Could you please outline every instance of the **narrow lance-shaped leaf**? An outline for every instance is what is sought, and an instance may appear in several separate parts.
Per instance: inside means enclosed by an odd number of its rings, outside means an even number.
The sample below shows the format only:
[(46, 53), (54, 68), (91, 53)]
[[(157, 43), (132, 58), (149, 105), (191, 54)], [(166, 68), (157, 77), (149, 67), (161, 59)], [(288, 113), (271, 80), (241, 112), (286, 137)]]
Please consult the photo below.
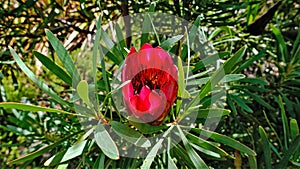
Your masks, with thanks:
[(184, 72), (181, 58), (179, 56), (178, 58), (178, 81), (179, 91), (178, 93), (180, 97), (185, 98), (189, 98), (190, 96), (190, 95), (186, 89), (185, 88)]
[(155, 156), (157, 155), (157, 153), (161, 146), (163, 141), (164, 141), (165, 137), (167, 137), (173, 128), (175, 126), (171, 126), (167, 131), (165, 131), (163, 135), (158, 141), (152, 148), (145, 159), (141, 167), (141, 169), (149, 169), (151, 165), (154, 160)]
[[(198, 34), (198, 29), (200, 25), (201, 16), (198, 16), (194, 22), (191, 28), (190, 29), (189, 35), (188, 36), (189, 40), (189, 46), (191, 46), (190, 44), (192, 44), (193, 43), (195, 39)], [(182, 56), (182, 60), (185, 60), (187, 56), (188, 50), (188, 46), (186, 45), (184, 45), (183, 48), (181, 56)]]
[(181, 138), (183, 142), (185, 149), (186, 147), (187, 152), (195, 167), (195, 168), (208, 169), (208, 167), (205, 163), (201, 158), (195, 151), (191, 146), (189, 142), (183, 133), (183, 132), (180, 127), (180, 126), (177, 125), (177, 128), (179, 132)]
[(95, 140), (97, 144), (103, 152), (104, 154), (110, 158), (115, 160), (119, 159), (119, 152), (115, 143), (112, 139), (111, 137), (104, 127), (103, 124), (98, 124), (95, 129), (94, 136), (95, 134)]
[(97, 86), (97, 70), (98, 58), (97, 60), (98, 56), (98, 50), (99, 52), (98, 48), (100, 39), (101, 31), (100, 29), (101, 27), (102, 16), (101, 15), (96, 23), (97, 31), (96, 30), (96, 35), (93, 48), (92, 62), (93, 78), (94, 84), (95, 84), (93, 89), (91, 89), (95, 91), (95, 97), (96, 101), (94, 103), (95, 105), (93, 106), (98, 107), (98, 104), (99, 102), (97, 94), (98, 92), (97, 90), (99, 89), (95, 86)]
[(187, 134), (186, 136), (187, 138), (190, 142), (199, 146), (203, 148), (216, 153), (217, 154), (222, 155), (220, 156), (225, 157), (234, 158), (232, 157), (228, 154), (228, 153), (223, 150), (218, 146), (214, 144), (210, 143), (210, 142), (205, 140), (200, 137), (198, 137), (192, 134), (188, 133)]
[(257, 169), (257, 164), (256, 157), (254, 156), (249, 155), (248, 158), (250, 169)]
[(126, 42), (122, 31), (118, 23), (115, 23), (116, 34), (117, 36), (118, 42), (117, 44), (123, 55), (124, 56), (128, 55), (127, 54), (127, 51), (125, 50), (126, 48)]
[(60, 67), (52, 61), (46, 56), (36, 51), (34, 51), (33, 54), (40, 60), (42, 64), (46, 67), (58, 77), (70, 86), (72, 86), (72, 79), (69, 74), (68, 74)]
[(277, 39), (279, 43), (278, 43), (281, 54), (281, 59), (284, 63), (288, 58), (289, 57), (287, 48), (286, 43), (284, 40), (284, 39), (279, 29), (274, 26), (271, 26), (272, 31)]
[(140, 133), (137, 131), (121, 123), (116, 121), (113, 121), (110, 123), (112, 128), (115, 132), (117, 134), (121, 137), (128, 141), (128, 142), (132, 143), (137, 146), (142, 147), (150, 147), (151, 145), (150, 141)]
[(233, 67), (237, 62), (244, 54), (247, 48), (243, 47), (235, 53), (234, 56), (233, 56), (227, 60), (224, 64), (220, 66), (220, 68), (215, 71), (208, 82), (202, 87), (199, 93), (187, 106), (188, 109), (197, 105), (198, 105), (199, 101), (203, 99), (215, 86), (224, 76), (232, 71)]
[(34, 74), (25, 64), (21, 59), (17, 53), (10, 47), (9, 46), (10, 51), (14, 58), (16, 62), (25, 74), (37, 85), (46, 93), (59, 103), (63, 104), (64, 105), (71, 105), (71, 104), (65, 101), (61, 98), (50, 88), (44, 83), (37, 78)]
[(284, 139), (284, 143), (285, 147), (283, 148), (288, 149), (288, 144), (289, 140), (288, 142), (289, 136), (289, 131), (288, 122), (284, 107), (281, 96), (279, 94), (279, 98), (278, 96), (277, 101), (279, 105), (281, 112), (281, 116), (283, 125)]
[(8, 164), (15, 164), (28, 161), (36, 158), (39, 157), (45, 153), (58, 146), (62, 143), (68, 139), (69, 139), (75, 135), (79, 134), (79, 133), (83, 131), (80, 131), (69, 135), (62, 139), (56, 142), (49, 145), (43, 147), (38, 150), (21, 157), (15, 160), (8, 162)]
[(175, 36), (166, 40), (161, 43), (160, 47), (164, 49), (164, 50), (168, 50), (173, 44), (181, 39), (182, 39), (183, 35), (179, 35)]
[(266, 168), (267, 169), (271, 169), (271, 152), (269, 143), (267, 135), (263, 128), (260, 125), (259, 128), (259, 133), (262, 140), (263, 149), (264, 151), (263, 150), (265, 160)]
[(63, 45), (59, 40), (51, 31), (47, 29), (46, 32), (46, 34), (52, 46), (56, 52), (63, 65), (66, 69), (70, 75), (73, 79), (73, 83), (75, 87), (80, 80), (80, 77), (78, 72), (72, 60), (67, 51), (64, 47)]
[(58, 158), (58, 154), (53, 156), (44, 163), (45, 166), (56, 165), (54, 164), (62, 163), (69, 160), (81, 155), (87, 142), (87, 140), (85, 140), (79, 143), (74, 145), (67, 149), (67, 151), (63, 151), (62, 156), (60, 153)]
[(48, 112), (60, 113), (65, 114), (77, 116), (81, 116), (86, 117), (86, 116), (80, 114), (76, 114), (68, 112), (63, 110), (50, 108), (38, 106), (36, 105), (25, 104), (12, 102), (2, 102), (4, 103), (0, 103), (0, 107), (7, 108), (17, 109), (19, 110), (35, 112), (41, 111)]
[(168, 162), (168, 169), (177, 169), (177, 167), (172, 158), (171, 157), (170, 152), (171, 148), (170, 150), (171, 144), (171, 137), (169, 137), (168, 140), (167, 154)]
[(295, 139), (290, 145), (289, 149), (285, 151), (283, 157), (280, 161), (279, 164), (275, 167), (278, 168), (286, 168), (287, 165), (289, 161), (293, 155), (294, 154), (298, 152), (299, 152), (300, 148), (300, 135), (298, 135)]
[(298, 124), (296, 119), (291, 119), (290, 122), (290, 128), (291, 138), (294, 140), (297, 136), (298, 134), (299, 136), (299, 129)]
[(256, 156), (256, 154), (255, 152), (245, 145), (231, 138), (214, 132), (206, 130), (196, 128), (192, 128), (191, 131), (195, 132), (204, 136), (212, 139), (216, 141), (229, 146), (249, 155)]
[[(149, 34), (149, 32), (151, 32), (152, 25), (151, 24), (150, 19), (151, 15), (149, 15), (145, 14), (144, 17), (144, 21), (142, 27), (141, 43), (141, 46), (146, 43), (147, 43)], [(153, 13), (155, 9), (155, 5), (156, 5), (153, 1), (153, 4), (152, 2), (149, 8), (149, 11), (147, 11), (151, 14), (152, 11)]]

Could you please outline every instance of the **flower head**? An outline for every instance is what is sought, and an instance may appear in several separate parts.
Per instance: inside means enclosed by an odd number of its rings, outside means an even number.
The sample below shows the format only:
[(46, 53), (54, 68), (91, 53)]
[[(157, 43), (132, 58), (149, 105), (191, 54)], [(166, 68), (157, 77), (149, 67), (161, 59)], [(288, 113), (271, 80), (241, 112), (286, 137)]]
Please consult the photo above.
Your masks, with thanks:
[(124, 68), (122, 72), (122, 81), (124, 82), (130, 80), (132, 81), (123, 87), (122, 90), (124, 101), (128, 111), (128, 115), (132, 115), (136, 117), (149, 124), (156, 125), (160, 125), (168, 114), (176, 98), (178, 90), (177, 77), (178, 79), (177, 71), (177, 67), (173, 64), (171, 56), (169, 54), (159, 47), (154, 48), (148, 44), (144, 44), (139, 52), (136, 52), (135, 48), (132, 47), (126, 59)]

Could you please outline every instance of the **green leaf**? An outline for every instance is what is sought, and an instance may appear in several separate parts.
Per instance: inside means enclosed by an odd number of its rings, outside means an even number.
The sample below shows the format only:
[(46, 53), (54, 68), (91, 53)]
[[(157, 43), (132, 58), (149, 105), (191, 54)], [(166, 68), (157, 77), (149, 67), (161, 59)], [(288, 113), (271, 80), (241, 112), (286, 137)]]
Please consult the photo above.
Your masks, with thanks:
[[(229, 75), (225, 75), (220, 81), (220, 82), (225, 83), (226, 83), (239, 80), (245, 78), (245, 75), (241, 74), (227, 74)], [(189, 85), (201, 85), (205, 84), (209, 81), (210, 77), (206, 77), (204, 78), (191, 80), (186, 84)]]
[(256, 155), (255, 151), (251, 150), (250, 148), (243, 144), (231, 138), (214, 132), (206, 130), (196, 128), (192, 128), (191, 131), (195, 132), (209, 138), (214, 140), (218, 142), (229, 146), (233, 148), (249, 155), (256, 156)]
[(143, 162), (143, 165), (142, 163), (141, 169), (149, 169), (157, 153), (161, 146), (164, 139), (160, 139), (153, 147)]
[(145, 14), (144, 17), (144, 21), (142, 27), (141, 43), (141, 46), (146, 43), (147, 43), (149, 34), (151, 32), (151, 28), (152, 28), (150, 17), (153, 15), (150, 13), (153, 13), (155, 9), (156, 3), (152, 2), (154, 3), (150, 3), (152, 4), (150, 5), (148, 13), (150, 15)]
[(110, 92), (110, 86), (106, 71), (106, 69), (104, 57), (106, 55), (104, 55), (102, 47), (100, 45), (99, 51), (100, 49), (100, 56), (99, 54), (100, 58), (101, 66), (103, 81), (104, 79), (105, 88), (106, 90), (104, 91), (109, 92)]
[(234, 68), (234, 66), (242, 57), (242, 55), (243, 57), (245, 53), (247, 48), (245, 46), (241, 48), (236, 52), (236, 53), (223, 64), (223, 68), (225, 73), (226, 74), (230, 73)]
[(170, 153), (171, 141), (171, 137), (168, 137), (168, 144), (167, 151), (168, 165), (168, 169), (177, 169), (177, 167), (172, 158), (171, 157)]
[(250, 169), (257, 169), (257, 164), (256, 157), (254, 156), (250, 156), (249, 154), (248, 158)]
[(291, 51), (291, 55), (293, 58), (292, 57), (292, 62), (295, 61), (297, 61), (295, 62), (299, 61), (298, 57), (300, 57), (300, 46), (298, 45), (300, 40), (300, 29), (298, 29), (297, 36), (294, 42), (293, 47)]
[[(98, 25), (97, 28), (101, 33), (100, 37), (103, 42), (102, 41), (102, 45), (100, 45), (100, 50), (102, 50), (103, 54), (107, 55), (108, 57), (118, 65), (120, 65), (121, 62), (122, 64), (123, 59), (122, 52), (121, 52), (110, 38), (108, 35), (100, 25)], [(100, 57), (102, 62), (102, 58), (105, 58), (101, 56)]]
[(239, 80), (245, 78), (245, 75), (241, 74), (227, 74), (229, 75), (225, 75), (224, 78), (222, 78), (220, 82), (222, 82), (226, 83)]
[(198, 118), (205, 118), (203, 119), (210, 118), (218, 118), (223, 116), (228, 115), (230, 114), (230, 110), (224, 109), (199, 109), (198, 116)]
[(248, 106), (247, 105), (244, 100), (245, 99), (240, 98), (240, 96), (231, 95), (231, 97), (237, 104), (238, 105), (243, 109), (248, 112), (251, 113), (253, 113), (253, 110)]
[(175, 144), (175, 146), (173, 143), (174, 147), (173, 146), (172, 151), (174, 155), (175, 158), (178, 159), (178, 163), (180, 163), (177, 165), (186, 166), (188, 168), (193, 168), (195, 167), (193, 163), (189, 157), (186, 150), (179, 144)]
[(189, 98), (190, 96), (190, 95), (186, 89), (185, 88), (185, 83), (184, 72), (181, 58), (179, 56), (178, 59), (178, 81), (179, 91), (178, 93), (180, 97), (185, 98)]
[(166, 40), (161, 43), (160, 47), (165, 50), (166, 50), (170, 49), (173, 44), (181, 39), (182, 39), (183, 35), (179, 35), (175, 36)]
[(69, 164), (62, 164), (58, 166), (57, 165), (57, 169), (67, 169)]
[(187, 151), (187, 152), (195, 167), (195, 168), (204, 169), (204, 168), (208, 169), (208, 167), (205, 163), (201, 158), (195, 151), (191, 146), (189, 142), (183, 133), (183, 132), (179, 126), (177, 124), (177, 128), (179, 132), (181, 138), (183, 142), (184, 146)]
[(298, 124), (296, 119), (291, 119), (290, 122), (290, 131), (292, 140), (294, 140), (300, 133), (299, 134), (299, 129)]
[(282, 61), (285, 61), (283, 62), (287, 61), (288, 57), (289, 57), (288, 51), (286, 46), (286, 42), (285, 42), (283, 37), (279, 29), (274, 26), (271, 26), (272, 31), (276, 38), (278, 42), (279, 47)]
[(25, 64), (18, 55), (13, 49), (14, 48), (9, 47), (10, 51), (14, 58), (17, 63), (23, 72), (37, 85), (47, 94), (50, 96), (59, 103), (65, 105), (69, 105), (70, 107), (70, 103), (67, 102), (61, 98), (50, 88), (44, 83), (37, 78), (36, 78), (34, 74)]
[[(101, 26), (102, 16), (100, 16), (98, 20), (97, 22), (96, 20), (96, 25), (97, 31), (96, 29), (96, 34), (94, 42), (92, 60), (92, 67), (93, 77), (94, 85), (92, 91), (95, 91), (95, 96), (94, 98), (96, 99), (94, 103), (95, 105), (93, 106), (98, 107), (99, 107), (99, 100), (97, 95), (98, 91), (98, 89), (95, 85), (97, 84), (97, 66), (98, 62), (97, 58), (98, 58), (99, 47), (101, 32)], [(87, 97), (86, 95), (84, 99), (79, 95), (79, 93), (78, 91), (78, 95), (85, 101), (86, 99), (86, 104), (90, 106), (91, 106), (90, 103), (88, 93), (89, 90), (88, 89), (84, 89), (87, 93)], [(80, 84), (83, 85), (82, 87), (86, 88), (86, 85), (88, 84)], [(78, 83), (85, 83), (82, 81)], [(79, 92), (78, 87), (77, 86), (77, 92), (78, 90)]]
[(258, 60), (264, 56), (265, 56), (266, 49), (263, 49), (263, 50), (258, 53), (258, 54), (253, 57), (252, 57), (241, 65), (241, 66), (234, 71), (234, 73), (238, 73), (247, 68), (255, 61)]
[(188, 109), (197, 105), (198, 105), (199, 101), (203, 99), (209, 92), (211, 92), (215, 85), (219, 83), (219, 82), (225, 75), (226, 74), (230, 73), (234, 67), (234, 66), (237, 62), (244, 54), (246, 50), (246, 47), (243, 47), (235, 53), (233, 57), (229, 58), (221, 67), (214, 72), (210, 79), (201, 89), (199, 93), (187, 106)]
[(82, 80), (78, 83), (77, 88), (77, 92), (79, 96), (83, 101), (85, 103), (89, 106), (91, 106), (91, 104), (89, 98), (88, 83), (84, 80)]
[(281, 96), (280, 97), (280, 94), (278, 98), (276, 98), (277, 102), (279, 105), (281, 111), (281, 115), (283, 126), (284, 137), (284, 141), (285, 149), (288, 149), (288, 144), (289, 140), (288, 142), (289, 136), (289, 131), (288, 122), (284, 107)]
[(271, 27), (272, 31), (276, 38), (278, 42), (279, 47), (281, 54), (281, 61), (286, 62), (289, 56), (287, 48), (286, 43), (279, 29), (272, 25)]
[(40, 60), (42, 64), (46, 67), (58, 77), (70, 86), (72, 86), (72, 79), (69, 74), (66, 73), (63, 69), (53, 62), (46, 56), (36, 51), (34, 51), (33, 54)]
[[(87, 142), (87, 140), (85, 140), (68, 148), (66, 152), (64, 150), (63, 152), (63, 156), (58, 158), (57, 159), (57, 155), (55, 155), (48, 159), (44, 164), (46, 166), (55, 165), (59, 163), (62, 163), (69, 160), (81, 155)], [(60, 153), (59, 156), (61, 156)]]
[(228, 26), (223, 26), (216, 28), (213, 32), (212, 30), (212, 34), (211, 32), (208, 38), (209, 42), (210, 41), (220, 33), (223, 31), (229, 34), (230, 34), (231, 31), (230, 30)]
[(80, 81), (80, 77), (78, 72), (72, 60), (67, 51), (64, 47), (63, 45), (59, 40), (51, 31), (47, 29), (46, 32), (46, 34), (52, 46), (56, 52), (63, 65), (72, 78), (74, 86), (76, 86), (79, 81)]
[(123, 138), (129, 142), (134, 144), (135, 145), (139, 147), (150, 147), (151, 145), (150, 141), (142, 135), (142, 134), (135, 130), (121, 123), (116, 121), (113, 121), (110, 123), (112, 128), (115, 132), (117, 134), (122, 138)]
[(95, 140), (100, 149), (102, 150), (104, 154), (110, 158), (115, 160), (119, 159), (119, 152), (116, 145), (109, 134), (104, 127), (103, 124), (98, 124), (95, 129), (94, 136), (95, 134)]
[(152, 148), (149, 153), (146, 157), (142, 164), (141, 169), (149, 169), (156, 155), (162, 144), (162, 143), (167, 135), (169, 135), (169, 134), (173, 128), (175, 126), (171, 126), (167, 131), (165, 131), (163, 135)]
[(118, 23), (115, 23), (115, 28), (118, 41), (118, 43), (117, 43), (119, 48), (122, 52), (123, 56), (126, 56), (127, 55), (127, 51), (125, 50), (126, 48), (126, 42), (124, 37), (123, 32), (120, 27)]
[(190, 29), (190, 31), (187, 38), (189, 39), (189, 44), (187, 45), (183, 45), (183, 48), (181, 53), (182, 59), (183, 60), (185, 60), (187, 56), (188, 52), (188, 46), (192, 46), (191, 45), (195, 40), (198, 35), (199, 37), (199, 32), (198, 34), (200, 24), (201, 16), (199, 15), (196, 19), (192, 25)]
[[(118, 54), (114, 54), (113, 51), (108, 50), (111, 49), (102, 44), (100, 44), (99, 47), (100, 53), (102, 49), (103, 56), (105, 54), (106, 57), (107, 55), (107, 59), (108, 58), (118, 65), (120, 65), (122, 63), (122, 59), (120, 59), (120, 55)], [(112, 49), (113, 49), (116, 47), (114, 46)], [(100, 58), (103, 58), (101, 55)]]
[(261, 98), (261, 96), (254, 94), (248, 90), (243, 90), (243, 92), (244, 92), (254, 99), (256, 102), (272, 111), (275, 111), (275, 108), (273, 107), (268, 103)]
[(280, 161), (278, 165), (278, 166), (275, 167), (277, 168), (286, 168), (286, 166), (287, 166), (290, 159), (291, 159), (292, 155), (298, 152), (299, 152), (300, 148), (300, 135), (298, 135), (295, 140), (291, 143), (289, 149), (284, 152), (283, 154), (284, 154), (282, 159)]
[(266, 169), (271, 169), (271, 152), (269, 143), (268, 138), (266, 133), (262, 127), (263, 126), (259, 126), (259, 133), (262, 140), (262, 147), (265, 159)]
[(199, 146), (202, 147), (202, 148), (210, 151), (220, 155), (220, 156), (225, 157), (234, 158), (231, 156), (226, 152), (220, 148), (216, 145), (209, 142), (201, 138), (189, 133), (187, 133), (187, 137), (190, 142)]
[(15, 160), (13, 160), (7, 163), (9, 164), (12, 165), (10, 164), (15, 164), (28, 161), (31, 160), (32, 160), (43, 155), (45, 153), (55, 148), (61, 144), (65, 141), (69, 139), (75, 135), (79, 134), (79, 133), (83, 131), (81, 131), (71, 134), (64, 138), (56, 142), (49, 145), (43, 147), (38, 150), (21, 157)]
[[(202, 148), (202, 147), (197, 145), (197, 144), (190, 143), (191, 146), (196, 150), (206, 155), (210, 156), (210, 158), (215, 159), (222, 160), (226, 159), (223, 157), (219, 154), (212, 151), (208, 149)], [(198, 154), (200, 154), (199, 152)]]
[(105, 167), (105, 163), (104, 165), (105, 159), (105, 155), (102, 153), (101, 153), (96, 160), (96, 161), (93, 166), (94, 169), (104, 169)]
[(38, 106), (34, 105), (18, 103), (14, 102), (2, 102), (1, 104), (0, 102), (0, 107), (7, 108), (17, 109), (19, 110), (35, 112), (41, 111), (48, 112), (60, 113), (65, 114), (76, 116), (80, 116), (87, 117), (85, 116), (80, 114), (76, 114), (64, 111), (64, 110), (50, 108)]
[(153, 13), (155, 11), (156, 3), (157, 2), (152, 2), (151, 1), (150, 6), (148, 10), (148, 13)]
[(129, 122), (141, 132), (141, 133), (146, 134), (152, 134), (163, 130), (164, 129), (165, 129), (169, 126), (164, 125), (158, 126), (153, 126), (142, 122), (138, 122), (138, 119), (134, 118), (136, 117), (129, 116), (131, 117), (128, 117)]
[(217, 53), (215, 54), (209, 55), (203, 59), (202, 59), (197, 63), (195, 65), (193, 69), (192, 70), (193, 73), (207, 66), (207, 65), (214, 64), (215, 64), (216, 60), (224, 58), (225, 56), (229, 56), (229, 53), (227, 52), (219, 52), (221, 53)]
[(248, 83), (260, 85), (268, 85), (268, 84), (265, 80), (258, 78), (243, 78), (245, 79), (240, 79), (239, 82)]

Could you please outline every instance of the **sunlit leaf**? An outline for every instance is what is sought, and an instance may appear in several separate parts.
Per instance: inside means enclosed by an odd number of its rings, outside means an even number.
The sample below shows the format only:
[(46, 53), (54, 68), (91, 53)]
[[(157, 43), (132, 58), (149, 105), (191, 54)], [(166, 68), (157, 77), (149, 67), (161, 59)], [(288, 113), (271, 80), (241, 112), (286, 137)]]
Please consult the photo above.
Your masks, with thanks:
[(142, 147), (150, 147), (151, 145), (150, 141), (143, 136), (142, 134), (135, 130), (121, 123), (116, 121), (113, 121), (110, 123), (112, 128), (115, 132), (116, 133), (122, 138), (123, 138), (131, 143), (132, 143), (137, 146)]
[(112, 159), (116, 160), (120, 158), (118, 149), (116, 145), (109, 134), (104, 127), (103, 124), (98, 124), (95, 129), (94, 133), (95, 137), (95, 140), (97, 144), (106, 156)]

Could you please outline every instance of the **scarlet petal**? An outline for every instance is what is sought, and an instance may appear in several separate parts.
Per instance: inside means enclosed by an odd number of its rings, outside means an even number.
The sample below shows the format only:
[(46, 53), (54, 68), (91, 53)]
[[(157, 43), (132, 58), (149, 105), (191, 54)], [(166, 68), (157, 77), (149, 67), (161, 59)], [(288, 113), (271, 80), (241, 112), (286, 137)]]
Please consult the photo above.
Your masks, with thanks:
[(140, 117), (144, 115), (149, 108), (150, 106), (150, 104), (148, 100), (149, 99), (143, 100), (137, 95), (136, 95), (134, 96), (130, 99), (131, 106), (133, 106), (134, 110), (133, 114), (135, 114), (135, 116)]
[(122, 72), (122, 82), (124, 82), (128, 80), (127, 78), (128, 74), (127, 76), (128, 72), (127, 74), (127, 68), (125, 65)]
[(177, 71), (178, 73), (178, 68), (174, 65), (172, 65), (171, 69), (170, 67), (170, 72), (169, 72), (172, 77), (177, 81), (178, 80), (178, 76)]
[(130, 51), (127, 56), (129, 56), (134, 53), (136, 53), (136, 49), (133, 47), (131, 47)]
[(134, 66), (139, 65), (140, 69), (141, 67), (140, 71), (144, 70), (151, 67), (150, 65), (151, 61), (150, 58), (151, 60), (153, 56), (151, 52), (152, 52), (152, 49), (144, 48), (146, 49), (144, 49), (140, 51), (139, 52), (139, 53), (136, 59), (136, 65)]
[(167, 82), (166, 83), (162, 89), (162, 90), (165, 94), (168, 101), (172, 103), (175, 101), (177, 94), (178, 89), (178, 85), (176, 81), (174, 80), (170, 80)]
[(136, 55), (136, 49), (133, 47), (131, 47), (130, 51), (127, 55), (126, 62), (124, 63), (128, 64), (132, 64), (131, 63), (134, 59), (134, 55)]
[(170, 53), (165, 52), (162, 48), (158, 47), (156, 47), (157, 51), (157, 55), (159, 55), (160, 59), (164, 64), (164, 65), (168, 67), (173, 65), (172, 63), (172, 59), (170, 55), (168, 54)]
[(143, 100), (144, 100), (148, 97), (151, 92), (150, 88), (147, 86), (143, 86), (139, 94), (140, 98)]
[(132, 106), (130, 102), (130, 98), (134, 95), (134, 91), (133, 88), (132, 83), (130, 83), (128, 84), (124, 86), (123, 85), (122, 92), (125, 106), (127, 107), (128, 113), (129, 115), (133, 114), (131, 113), (134, 112), (133, 106)]
[(140, 51), (141, 50), (145, 49), (149, 49), (153, 48), (150, 44), (146, 43), (141, 47)]
[(159, 116), (160, 117), (164, 110), (165, 110), (167, 101), (165, 96), (161, 91), (159, 95), (157, 92), (153, 91), (152, 91), (149, 96), (149, 101), (151, 106), (150, 107), (149, 112), (156, 120)]
[(134, 91), (131, 81), (129, 84), (125, 85), (122, 89), (123, 98), (127, 100), (130, 100), (128, 99), (134, 95)]

